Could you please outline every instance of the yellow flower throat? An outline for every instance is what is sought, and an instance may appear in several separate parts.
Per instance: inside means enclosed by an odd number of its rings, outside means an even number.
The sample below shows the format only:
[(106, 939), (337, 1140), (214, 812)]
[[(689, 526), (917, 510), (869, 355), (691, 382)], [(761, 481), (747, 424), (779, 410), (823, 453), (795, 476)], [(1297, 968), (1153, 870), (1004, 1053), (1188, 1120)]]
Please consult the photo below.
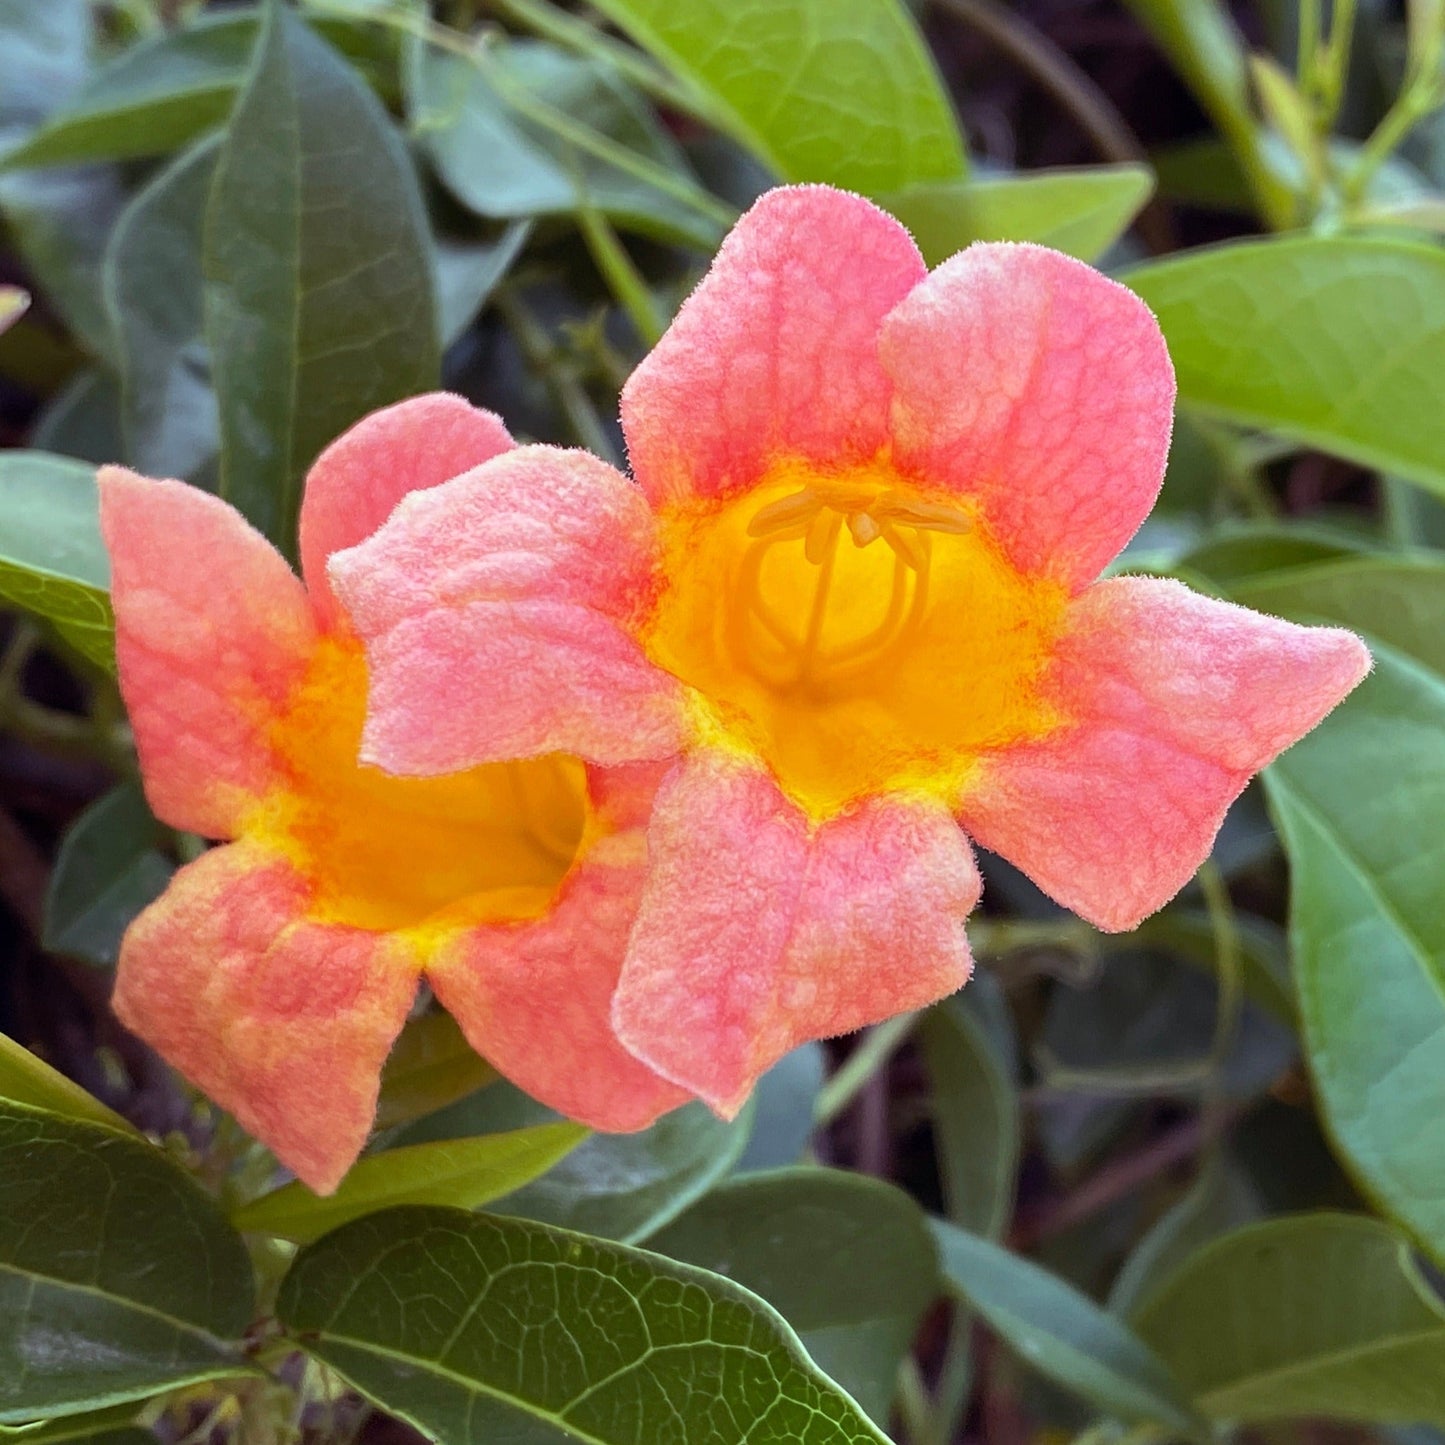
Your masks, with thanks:
[(271, 730), (271, 741), (288, 783), (272, 791), (245, 832), (283, 852), (316, 888), (311, 911), (318, 918), (375, 930), (448, 929), (465, 924), (533, 918), (545, 911), (581, 848), (589, 818), (585, 771), (579, 760), (559, 755), (483, 766), (437, 778), (396, 777), (358, 762), (366, 702), (366, 666), (358, 644), (323, 638), (306, 677)]
[(1006, 559), (966, 501), (919, 488), (881, 458), (865, 466), (832, 473), (793, 459), (775, 466), (758, 487), (719, 504), (681, 507), (663, 520), (665, 585), (644, 635), (650, 657), (697, 691), (697, 724), (702, 735), (764, 758), (789, 796), (820, 818), (867, 794), (900, 789), (956, 798), (982, 751), (1044, 735), (1063, 720), (1041, 695), (1040, 680), (1062, 625), (1066, 593), (1052, 581), (1024, 576)]

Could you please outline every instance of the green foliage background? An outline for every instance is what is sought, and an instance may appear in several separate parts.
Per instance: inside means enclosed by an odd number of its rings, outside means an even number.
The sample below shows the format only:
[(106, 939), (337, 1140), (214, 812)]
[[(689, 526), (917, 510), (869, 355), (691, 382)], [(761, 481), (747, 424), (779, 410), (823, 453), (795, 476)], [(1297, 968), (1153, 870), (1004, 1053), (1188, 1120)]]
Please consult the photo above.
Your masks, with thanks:
[[(94, 463), (116, 460), (219, 491), (289, 554), (304, 471), (321, 445), (372, 408), (444, 382), (505, 413), (516, 432), (617, 456), (616, 393), (745, 204), (774, 180), (830, 182), (874, 197), (910, 225), (932, 263), (976, 239), (1035, 239), (1104, 265), (1156, 310), (1178, 369), (1181, 413), (1161, 506), (1121, 561), (1299, 621), (1338, 621), (1367, 637), (1377, 668), (1357, 693), (1244, 796), (1194, 886), (1132, 936), (1108, 940), (1054, 910), (1007, 868), (990, 868), (990, 911), (969, 929), (984, 968), (964, 994), (827, 1051), (814, 1044), (783, 1061), (732, 1126), (692, 1105), (636, 1137), (587, 1137), (496, 1080), (441, 1014), (414, 1020), (388, 1066), (374, 1146), (332, 1200), (277, 1182), (265, 1152), (169, 1080), (159, 1115), (141, 1088), (148, 1065), (101, 1026), (82, 1058), (91, 1093), (0, 1034), (0, 1441), (355, 1440), (402, 1420), (443, 1445), (680, 1442), (1078, 1439), (1084, 1441), (1316, 1440), (1318, 1419), (1351, 1424), (1358, 1439), (1434, 1441), (1445, 1424), (1445, 460), (1445, 8), (1408, 0), (1402, 13), (1308, 0), (1252, 8), (1253, 47), (1216, 0), (1126, 0), (1205, 118), (1193, 136), (1145, 156), (1100, 91), (1021, 16), (986, 0), (596, 0), (593, 8), (529, 0), (333, 0), (224, 6), (191, 0), (0, 0), (0, 280), (24, 283), (36, 304), (0, 341), (0, 382), (40, 411), (0, 457), (0, 739), (29, 756), (81, 764), (107, 784), (53, 848), (0, 807), (0, 893), (67, 985), (96, 1001), (126, 925), (191, 849), (145, 810), (114, 684), (107, 562), (97, 534)], [(974, 161), (917, 16), (973, 28), (1077, 114), (1110, 164), (1014, 172)], [(1227, 218), (1216, 244), (1179, 249), (1173, 221), (1201, 210)]]

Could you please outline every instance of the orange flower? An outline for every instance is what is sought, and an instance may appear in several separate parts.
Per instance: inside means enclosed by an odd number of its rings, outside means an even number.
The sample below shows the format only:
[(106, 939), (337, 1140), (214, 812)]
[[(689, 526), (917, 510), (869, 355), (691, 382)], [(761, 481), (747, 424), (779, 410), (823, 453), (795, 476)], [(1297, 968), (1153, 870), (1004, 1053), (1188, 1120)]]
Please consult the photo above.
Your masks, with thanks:
[[(637, 485), (581, 454), (524, 449), (404, 504), (373, 539), (332, 562), (373, 666), (365, 755), (395, 773), (418, 774), (566, 748), (598, 762), (671, 759), (649, 829), (649, 877), (613, 1007), (618, 1036), (643, 1061), (730, 1115), (761, 1071), (790, 1046), (921, 1006), (959, 987), (971, 968), (962, 925), (980, 890), (966, 833), (1014, 862), (1052, 896), (1104, 929), (1127, 929), (1164, 904), (1205, 859), (1226, 809), (1253, 773), (1322, 718), (1366, 673), (1369, 654), (1347, 631), (1297, 627), (1150, 578), (1097, 579), (1147, 515), (1160, 487), (1171, 427), (1174, 379), (1159, 327), (1136, 296), (1083, 264), (1038, 246), (976, 245), (929, 274), (903, 227), (863, 200), (821, 186), (772, 191), (741, 220), (698, 289), (623, 391), (623, 422)], [(438, 655), (475, 663), (441, 709), (425, 678)]]
[[(299, 531), (304, 586), (277, 552), (228, 505), (188, 485), (106, 467), (100, 476), (102, 526), (112, 562), (118, 664), (148, 796), (158, 816), (175, 827), (230, 841), (179, 871), (164, 896), (134, 921), (123, 943), (115, 991), (117, 1014), (319, 1192), (331, 1191), (364, 1145), (375, 1111), (380, 1069), (424, 976), (478, 1051), (537, 1098), (597, 1128), (639, 1129), (686, 1097), (620, 1048), (607, 1015), (643, 878), (644, 823), (657, 769), (601, 772), (564, 753), (480, 766), (429, 780), (398, 779), (357, 763), (366, 691), (366, 660), (324, 577), (328, 555), (369, 535), (404, 494), (459, 476), (513, 447), (499, 420), (450, 395), (417, 398), (365, 419), (323, 453), (307, 480)], [(439, 703), (448, 688), (447, 660), (435, 658), (427, 685)]]

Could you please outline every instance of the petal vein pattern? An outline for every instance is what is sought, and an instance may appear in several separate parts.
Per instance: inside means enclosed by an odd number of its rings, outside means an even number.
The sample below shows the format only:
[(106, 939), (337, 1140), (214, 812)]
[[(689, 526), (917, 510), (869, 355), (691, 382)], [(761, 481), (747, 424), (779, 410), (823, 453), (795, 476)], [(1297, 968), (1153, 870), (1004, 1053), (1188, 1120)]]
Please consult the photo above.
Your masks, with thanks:
[[(928, 273), (903, 227), (863, 199), (814, 185), (770, 191), (739, 222), (708, 273), (622, 391), (622, 421), (637, 486), (578, 454), (524, 448), (409, 502), (367, 542), (332, 561), (332, 576), (365, 641), (373, 680), (367, 754), (395, 771), (423, 773), (555, 748), (602, 762), (675, 762), (648, 832), (646, 882), (612, 1011), (622, 1043), (662, 1074), (729, 1114), (782, 1048), (925, 1004), (960, 985), (969, 970), (961, 923), (979, 888), (962, 826), (1101, 928), (1128, 928), (1169, 900), (1207, 855), (1226, 808), (1252, 774), (1316, 723), (1364, 676), (1369, 656), (1351, 634), (1282, 623), (1146, 579), (1095, 580), (1138, 528), (1159, 494), (1172, 426), (1175, 380), (1161, 330), (1138, 297), (1084, 264), (1036, 245), (975, 245)], [(468, 667), (509, 673), (500, 702), (464, 676)]]
[[(321, 1193), (333, 1189), (364, 1145), (374, 1117), (381, 1066), (426, 976), (474, 1046), (541, 1098), (602, 1129), (638, 1129), (688, 1096), (631, 1057), (616, 1041), (607, 1015), (640, 887), (641, 830), (657, 774), (632, 768), (606, 779), (577, 756), (554, 751), (419, 778), (391, 776), (360, 759), (369, 675), (355, 628), (326, 582), (326, 549), (358, 542), (397, 506), (513, 450), (501, 421), (452, 396), (421, 397), (367, 417), (325, 452), (311, 472), (300, 518), (306, 589), (275, 551), (226, 504), (179, 482), (153, 481), (113, 468), (101, 472), (102, 524), (112, 560), (119, 674), (151, 803), (162, 820), (232, 842), (189, 864), (125, 935), (114, 996), (119, 1016)], [(548, 1015), (566, 1021), (569, 1048), (555, 1049)], [(608, 924), (584, 930), (577, 898)]]

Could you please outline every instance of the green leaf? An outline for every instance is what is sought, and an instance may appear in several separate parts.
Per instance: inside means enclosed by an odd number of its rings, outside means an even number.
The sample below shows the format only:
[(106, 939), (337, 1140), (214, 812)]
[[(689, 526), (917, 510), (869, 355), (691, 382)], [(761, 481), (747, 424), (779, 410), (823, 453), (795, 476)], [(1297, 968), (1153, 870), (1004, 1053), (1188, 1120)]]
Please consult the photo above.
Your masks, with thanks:
[(108, 1409), (15, 1427), (0, 1426), (0, 1442), (9, 1442), (13, 1445), (156, 1445), (156, 1435), (130, 1423), (136, 1416), (137, 1405), (130, 1403)]
[(32, 449), (53, 453), (97, 466), (116, 462), (122, 455), (120, 388), (116, 376), (102, 363), (79, 369), (41, 410), (32, 427), (30, 439)]
[(79, 1445), (156, 1445), (156, 1435), (130, 1423), (138, 1411), (134, 1403), (108, 1409), (15, 1427), (0, 1426), (0, 1442), (10, 1442), (14, 1445)]
[(202, 141), (159, 171), (134, 197), (115, 226), (103, 262), (103, 288), (116, 339), (117, 366), (121, 377), (121, 424), (127, 461), (150, 476), (192, 478), (215, 459), (219, 445), (219, 420), (204, 337), (204, 281), (201, 264), (204, 218), (220, 147), (219, 137)]
[(438, 1009), (408, 1022), (383, 1066), (376, 1120), (378, 1130), (402, 1126), (453, 1104), (495, 1081), (498, 1077), (491, 1065), (474, 1051), (451, 1016)]
[(11, 1423), (144, 1398), (180, 1384), (243, 1373), (248, 1369), (233, 1343), (250, 1322), (253, 1300), (252, 1268), (242, 1242), (207, 1196), (159, 1150), (131, 1133), (0, 1102), (0, 1422)]
[(933, 1221), (946, 1283), (1035, 1369), (1109, 1413), (1125, 1419), (1165, 1424), (1191, 1434), (1198, 1423), (1185, 1394), (1163, 1363), (1126, 1326), (1062, 1280), (1003, 1247), (941, 1221)]
[(1018, 1091), (984, 1029), (961, 998), (951, 998), (925, 1013), (920, 1032), (932, 1088), (934, 1137), (949, 1218), (973, 1232), (997, 1239), (1011, 1218), (1020, 1148)]
[(882, 197), (881, 204), (909, 228), (930, 267), (976, 241), (1033, 241), (1093, 262), (1118, 240), (1151, 196), (1154, 178), (1146, 166), (1119, 165), (1093, 168), (1046, 170), (1013, 176), (918, 186)]
[(162, 834), (138, 784), (129, 782), (118, 785), (85, 811), (66, 834), (58, 854), (46, 898), (42, 942), (46, 949), (109, 968), (117, 962), (122, 935), (136, 915), (163, 892), (175, 868), (158, 847)]
[(1372, 467), (1381, 467), (1445, 493), (1445, 409), (1439, 407), (1436, 380), (1445, 370), (1445, 253), (1438, 248), (1378, 237), (1304, 237), (1232, 244), (1135, 269), (1124, 278), (1156, 312), (1175, 360), (1181, 400), (1231, 421), (1270, 429)]
[(103, 667), (113, 670), (113, 621), (109, 603), (109, 563), (100, 534), (94, 468), (70, 459), (33, 451), (0, 452), (0, 599), (44, 618), (80, 653)]
[(576, 1124), (558, 1122), (470, 1139), (421, 1144), (368, 1155), (357, 1161), (333, 1194), (321, 1198), (297, 1180), (241, 1207), (231, 1215), (235, 1227), (306, 1243), (349, 1221), (393, 1205), (444, 1205), (474, 1210), (544, 1173), (588, 1136), (588, 1129)]
[(368, 411), (437, 384), (439, 350), (425, 216), (411, 163), (379, 102), (345, 61), (287, 8), (272, 4), (265, 11), (255, 61), (220, 155), (205, 225), (206, 327), (220, 407), (222, 448), (221, 493), (287, 554), (294, 556), (300, 494), (306, 471), (322, 447)]
[[(24, 141), (0, 157), (0, 170), (120, 160), (163, 154), (181, 148), (225, 122), (246, 76), (256, 37), (257, 9), (252, 7), (238, 13), (202, 14), (183, 27), (148, 36), (103, 67)], [(344, 18), (317, 17), (315, 25), (383, 95), (395, 92), (396, 46), (383, 30), (379, 38)]]
[(754, 1090), (754, 1124), (746, 1146), (735, 1167), (738, 1173), (780, 1168), (798, 1163), (807, 1148), (815, 1127), (815, 1106), (828, 1067), (824, 1048), (815, 1041), (794, 1048), (763, 1075)]
[(358, 1220), (302, 1251), (281, 1287), (277, 1314), (304, 1349), (378, 1404), (445, 1445), (514, 1439), (530, 1424), (545, 1422), (562, 1438), (600, 1445), (636, 1445), (637, 1441), (751, 1439), (790, 1440), (802, 1445), (882, 1445), (885, 1439), (854, 1404), (811, 1364), (791, 1330), (770, 1306), (726, 1279), (643, 1252), (530, 1222), (410, 1207)]
[(562, 53), (546, 43), (519, 41), (466, 58), (430, 47), (422, 49), (413, 72), (412, 119), (427, 155), (448, 190), (474, 213), (490, 219), (514, 219), (574, 213), (588, 203), (629, 229), (712, 251), (720, 240), (731, 213), (699, 187), (682, 152), (638, 95), (607, 64)]
[(123, 52), (22, 143), (0, 157), (0, 169), (71, 164), (154, 155), (174, 150), (227, 119), (255, 40), (255, 16), (207, 16), (180, 30), (160, 32)]
[(959, 179), (966, 169), (963, 148), (947, 96), (913, 18), (900, 0), (599, 0), (596, 7), (708, 100), (723, 124), (783, 180), (825, 182), (876, 196), (914, 184)]
[[(731, 1123), (724, 1123), (698, 1102), (666, 1114), (648, 1129), (625, 1135), (594, 1134), (543, 1177), (492, 1204), (492, 1212), (520, 1216), (603, 1237), (631, 1243), (643, 1240), (698, 1199), (734, 1166), (745, 1146), (751, 1129), (751, 1104)], [(403, 1144), (457, 1138), (536, 1123), (556, 1116), (506, 1084), (497, 1084), (404, 1130), (396, 1142)]]
[(1132, 1251), (1111, 1287), (1107, 1307), (1116, 1315), (1129, 1318), (1171, 1277), (1175, 1270), (1203, 1246), (1228, 1231), (1258, 1218), (1262, 1208), (1245, 1174), (1218, 1150), (1208, 1156), (1197, 1179), (1187, 1192), (1157, 1220)]
[(906, 1194), (878, 1180), (829, 1169), (802, 1167), (752, 1175), (722, 1184), (649, 1241), (649, 1250), (719, 1273), (768, 1300), (797, 1332), (811, 1357), (879, 1422), (886, 1425), (902, 1360), (908, 1353), (922, 1314), (940, 1293), (936, 1250), (920, 1210)]
[[(23, 260), (35, 289), (95, 355), (104, 357), (110, 338), (99, 292), (99, 260), (122, 199), (119, 178), (107, 168), (38, 171), (22, 175), (0, 175), (0, 213), (10, 242)], [(88, 0), (58, 0), (39, 7), (31, 0), (0, 0), (0, 152), (21, 142), (33, 129), (83, 85), (90, 69), (93, 22)]]
[(1283, 755), (1266, 773), (1268, 795), (1292, 863), (1291, 938), (1304, 1035), (1323, 1115), (1341, 1154), (1367, 1189), (1438, 1257), (1445, 1258), (1445, 912), (1445, 856), (1437, 823), (1445, 806), (1445, 634), (1439, 626), (1445, 567), (1438, 563), (1355, 558), (1253, 580), (1234, 589), (1238, 599), (1304, 619), (1336, 621), (1361, 628), (1375, 656), (1375, 671), (1322, 726)]
[(122, 1130), (131, 1128), (126, 1122), (83, 1089), (4, 1034), (0, 1034), (0, 1100), (31, 1106), (68, 1117), (103, 1123)]
[(1246, 1227), (1200, 1250), (1145, 1304), (1135, 1323), (1193, 1394), (1197, 1404), (1210, 1418), (1242, 1422), (1306, 1416), (1379, 1422), (1445, 1422), (1445, 1313), (1413, 1265), (1407, 1243), (1380, 1222), (1360, 1216), (1318, 1214), (1273, 1220)]
[(438, 333), (448, 347), (461, 336), (480, 313), (497, 284), (502, 280), (520, 255), (531, 232), (531, 222), (516, 221), (502, 227), (492, 239), (460, 238), (443, 235), (435, 236), (433, 258), (436, 277)]

